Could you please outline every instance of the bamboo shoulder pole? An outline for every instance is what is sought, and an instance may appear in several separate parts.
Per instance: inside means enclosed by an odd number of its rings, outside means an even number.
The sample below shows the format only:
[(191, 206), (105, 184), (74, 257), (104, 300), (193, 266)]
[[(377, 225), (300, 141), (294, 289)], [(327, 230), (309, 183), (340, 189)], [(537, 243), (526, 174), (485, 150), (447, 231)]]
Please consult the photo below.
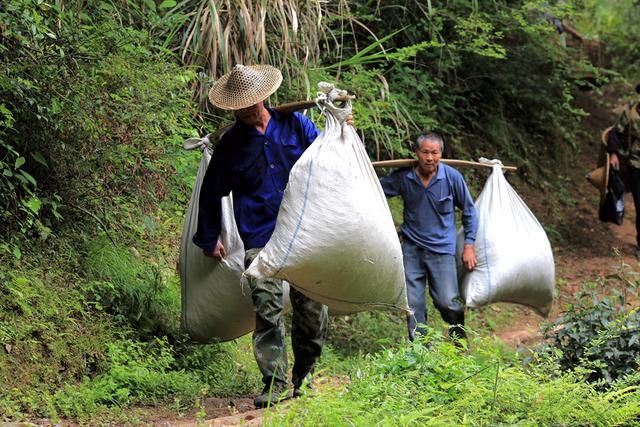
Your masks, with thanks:
[[(397, 159), (395, 160), (378, 161), (372, 162), (373, 168), (391, 168), (410, 167), (416, 164), (417, 160), (413, 159)], [(441, 162), (452, 166), (461, 167), (481, 167), (492, 168), (493, 164), (487, 164), (478, 162), (452, 159), (440, 159)], [(516, 171), (518, 167), (512, 166), (502, 166), (503, 170), (508, 171)]]
[[(306, 100), (304, 101), (299, 101), (283, 104), (277, 106), (271, 107), (276, 111), (283, 113), (292, 113), (298, 111), (307, 109), (317, 107), (317, 103), (316, 100)], [(220, 128), (211, 134), (210, 139), (213, 141), (217, 141), (234, 123), (230, 123)], [(355, 96), (351, 95), (341, 96), (334, 99), (337, 101), (345, 101), (355, 99)]]
[[(283, 104), (273, 107), (273, 109), (279, 112), (284, 113), (290, 113), (318, 106), (316, 100), (306, 100), (304, 101), (299, 101)], [(356, 99), (354, 95), (346, 95), (344, 96), (339, 96), (335, 98), (335, 101), (344, 101)]]

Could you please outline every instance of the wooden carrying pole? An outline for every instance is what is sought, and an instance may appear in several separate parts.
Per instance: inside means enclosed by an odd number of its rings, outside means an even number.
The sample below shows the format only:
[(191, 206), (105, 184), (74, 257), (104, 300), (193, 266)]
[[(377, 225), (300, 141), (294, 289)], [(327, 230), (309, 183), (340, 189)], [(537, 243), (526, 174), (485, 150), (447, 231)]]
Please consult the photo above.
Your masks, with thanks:
[[(299, 101), (283, 104), (277, 106), (271, 107), (276, 111), (282, 113), (290, 113), (315, 107), (317, 106), (316, 100), (306, 100), (304, 101)], [(220, 128), (214, 132), (210, 136), (210, 140), (217, 141), (234, 123), (230, 123)], [(349, 95), (344, 96), (338, 96), (334, 101), (345, 101), (355, 99), (355, 96)]]
[(291, 113), (302, 110), (310, 108), (316, 107), (317, 105), (315, 100), (307, 100), (305, 101), (300, 101), (283, 104), (277, 106), (271, 107), (275, 110), (281, 113)]
[[(398, 159), (394, 160), (378, 161), (372, 162), (373, 168), (392, 168), (411, 167), (417, 163), (417, 159)], [(441, 162), (451, 166), (462, 167), (483, 167), (492, 168), (494, 164), (489, 164), (471, 161), (452, 159), (440, 159)], [(516, 171), (518, 167), (512, 166), (502, 166), (503, 170), (508, 171)]]
[[(273, 107), (273, 109), (279, 112), (284, 113), (289, 113), (315, 107), (317, 106), (316, 100), (307, 100), (305, 101), (299, 101), (283, 104)], [(344, 96), (340, 96), (336, 97), (334, 101), (345, 101), (355, 99), (355, 96), (349, 95)]]

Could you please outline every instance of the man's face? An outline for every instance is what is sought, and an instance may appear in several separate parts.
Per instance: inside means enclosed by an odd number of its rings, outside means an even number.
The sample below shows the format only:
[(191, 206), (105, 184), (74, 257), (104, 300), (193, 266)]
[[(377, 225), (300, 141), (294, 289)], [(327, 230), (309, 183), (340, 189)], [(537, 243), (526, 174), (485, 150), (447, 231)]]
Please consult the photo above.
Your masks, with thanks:
[(261, 102), (246, 108), (234, 111), (235, 116), (241, 121), (247, 124), (253, 125), (257, 121), (261, 114), (264, 106)]
[(418, 160), (418, 165), (423, 175), (429, 175), (435, 172), (442, 155), (439, 143), (436, 141), (426, 139), (422, 141), (419, 148), (416, 152)]

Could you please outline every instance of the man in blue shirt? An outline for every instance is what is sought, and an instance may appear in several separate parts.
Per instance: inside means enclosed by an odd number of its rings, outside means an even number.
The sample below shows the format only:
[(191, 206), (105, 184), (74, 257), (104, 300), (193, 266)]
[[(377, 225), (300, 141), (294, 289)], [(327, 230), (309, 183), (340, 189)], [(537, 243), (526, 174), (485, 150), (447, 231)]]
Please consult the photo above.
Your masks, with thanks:
[[(243, 66), (237, 64), (232, 71), (218, 80), (209, 92), (211, 103), (220, 108), (234, 111), (236, 122), (223, 136), (215, 148), (202, 185), (199, 202), (198, 229), (192, 240), (209, 257), (223, 259), (227, 251), (218, 239), (221, 231), (221, 199), (233, 191), (235, 219), (246, 250), (245, 263), (247, 267), (266, 244), (274, 230), (277, 216), (292, 166), (319, 133), (315, 125), (301, 113), (279, 113), (265, 106), (264, 101), (277, 90), (282, 80), (280, 71), (268, 65)], [(255, 407), (266, 407), (288, 397), (287, 360), (284, 325), (282, 315), (282, 280), (243, 278), (251, 291), (256, 317), (256, 328), (253, 335), (254, 355), (263, 376), (264, 390), (254, 401)], [(300, 395), (303, 382), (312, 371), (324, 344), (328, 324), (327, 307), (310, 299), (292, 287), (289, 292), (293, 308), (292, 343), (295, 360), (292, 372), (294, 396)]]
[(450, 166), (440, 163), (443, 150), (443, 139), (437, 134), (432, 132), (418, 136), (414, 149), (417, 156), (417, 165), (409, 169), (399, 169), (380, 179), (386, 197), (401, 196), (404, 203), (404, 219), (400, 229), (408, 300), (408, 304), (414, 315), (408, 317), (409, 340), (414, 340), (416, 332), (425, 335), (426, 313), (426, 282), (435, 306), (450, 326), (450, 336), (459, 339), (464, 338), (464, 307), (458, 287), (456, 263), (456, 233), (455, 206), (462, 210), (462, 222), (464, 230), (464, 247), (462, 253), (462, 264), (471, 271), (477, 263), (474, 247), (477, 228), (477, 215), (471, 196), (462, 175)]

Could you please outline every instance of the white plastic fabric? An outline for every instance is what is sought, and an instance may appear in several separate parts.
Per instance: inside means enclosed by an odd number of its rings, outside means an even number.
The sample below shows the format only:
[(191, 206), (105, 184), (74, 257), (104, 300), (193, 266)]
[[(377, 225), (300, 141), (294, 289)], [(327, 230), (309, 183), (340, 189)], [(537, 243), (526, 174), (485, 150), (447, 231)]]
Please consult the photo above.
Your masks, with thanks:
[(408, 311), (401, 249), (387, 202), (364, 146), (353, 127), (342, 123), (351, 112), (350, 102), (343, 108), (337, 108), (331, 101), (340, 93), (331, 86), (320, 86), (325, 91), (318, 103), (326, 118), (326, 128), (303, 154), (292, 169), (278, 216), (274, 233), (262, 252), (254, 260), (245, 273), (257, 277), (272, 277), (285, 279), (307, 296), (328, 306), (333, 314), (343, 314), (371, 309), (399, 308)]
[[(220, 237), (228, 255), (221, 261), (206, 257), (201, 249), (191, 242), (197, 228), (200, 189), (211, 157), (208, 138), (203, 139), (193, 138), (185, 141), (184, 149), (202, 149), (202, 156), (197, 175), (197, 180), (187, 210), (183, 230), (179, 259), (182, 299), (182, 310), (181, 325), (193, 340), (200, 342), (220, 342), (234, 339), (255, 330), (255, 316), (250, 290), (241, 288), (240, 280), (244, 269), (244, 261), (245, 253), (243, 243), (238, 232), (233, 212), (232, 194), (222, 199), (222, 229)], [(284, 283), (284, 305), (289, 310), (288, 284)]]
[[(499, 160), (480, 160), (494, 164), (492, 172), (475, 204), (478, 216), (478, 228), (475, 245), (478, 264), (470, 273), (459, 264), (461, 292), (468, 307), (477, 307), (496, 302), (506, 302), (527, 305), (546, 318), (551, 309), (555, 280), (555, 269), (551, 245), (542, 226), (505, 178)], [(459, 263), (464, 241), (464, 235), (461, 229), (458, 234), (458, 259)]]

